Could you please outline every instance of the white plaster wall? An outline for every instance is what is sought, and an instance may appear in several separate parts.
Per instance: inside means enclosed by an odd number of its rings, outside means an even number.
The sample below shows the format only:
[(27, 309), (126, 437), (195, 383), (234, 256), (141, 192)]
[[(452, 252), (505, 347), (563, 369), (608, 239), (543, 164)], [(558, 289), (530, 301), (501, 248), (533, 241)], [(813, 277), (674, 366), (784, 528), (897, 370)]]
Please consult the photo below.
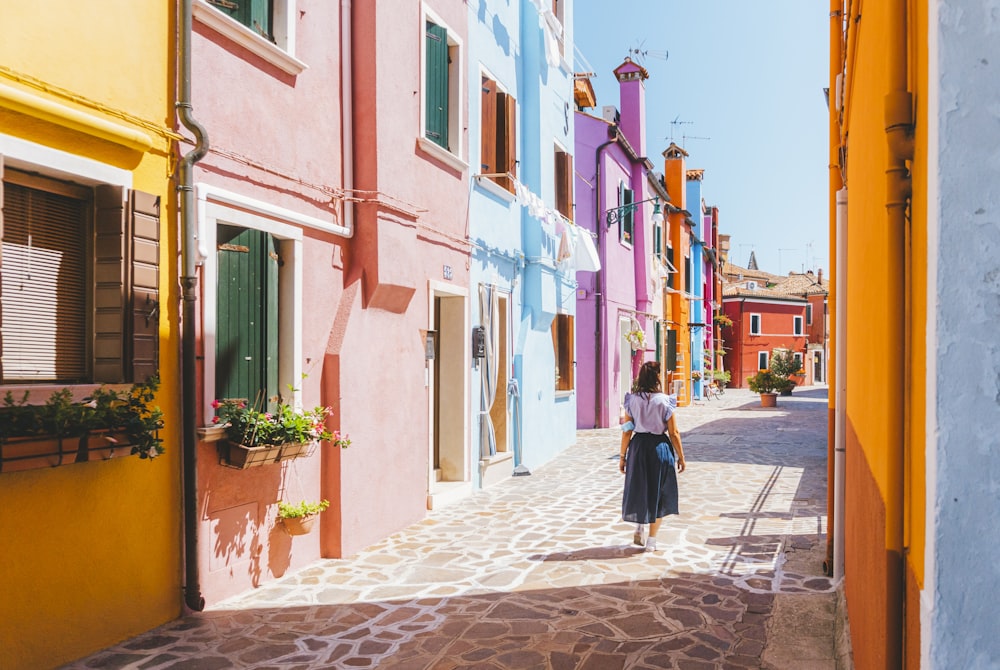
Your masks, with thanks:
[(1000, 637), (997, 633), (1000, 586), (1000, 564), (993, 555), (1000, 537), (1000, 339), (997, 335), (1000, 324), (1000, 56), (1000, 0), (930, 0), (930, 111), (929, 268), (931, 325), (928, 330), (930, 382), (928, 449), (928, 580), (925, 585), (923, 666), (937, 668), (986, 668), (1000, 665)]

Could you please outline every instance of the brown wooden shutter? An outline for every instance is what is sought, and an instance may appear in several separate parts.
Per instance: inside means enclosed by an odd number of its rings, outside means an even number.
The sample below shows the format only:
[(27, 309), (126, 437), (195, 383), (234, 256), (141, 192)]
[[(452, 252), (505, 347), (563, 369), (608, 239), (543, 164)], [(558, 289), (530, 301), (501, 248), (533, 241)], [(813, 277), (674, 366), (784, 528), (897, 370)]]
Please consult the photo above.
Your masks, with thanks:
[(482, 113), (480, 158), (481, 162), (480, 169), (481, 174), (492, 174), (500, 171), (497, 167), (497, 107), (496, 82), (483, 76), (482, 80), (481, 99)]
[(498, 172), (506, 172), (508, 176), (501, 177), (498, 182), (513, 194), (515, 190), (513, 181), (516, 176), (516, 99), (511, 95), (504, 93), (497, 93), (497, 156)]
[(159, 256), (160, 200), (159, 196), (132, 190), (130, 200), (130, 238), (128, 247), (130, 251), (127, 267), (129, 286), (129, 311), (127, 351), (127, 368), (129, 381), (141, 383), (158, 372), (159, 318)]
[(124, 189), (120, 186), (100, 185), (96, 189), (95, 256), (94, 278), (95, 282), (94, 311), (94, 326), (93, 379), (99, 383), (121, 383), (126, 381), (125, 349), (123, 345), (126, 330), (127, 280), (125, 271), (127, 228), (125, 213)]
[(573, 156), (558, 149), (555, 154), (555, 174), (557, 210), (569, 220), (573, 220), (572, 196), (573, 192)]

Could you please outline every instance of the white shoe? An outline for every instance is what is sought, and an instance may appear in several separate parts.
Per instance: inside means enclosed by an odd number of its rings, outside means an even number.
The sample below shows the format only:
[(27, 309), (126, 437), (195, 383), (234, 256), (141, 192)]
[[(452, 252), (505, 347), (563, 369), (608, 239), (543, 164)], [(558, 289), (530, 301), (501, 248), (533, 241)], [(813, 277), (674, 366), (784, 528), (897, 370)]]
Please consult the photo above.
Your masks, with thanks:
[(648, 535), (648, 526), (645, 524), (637, 524), (633, 539), (634, 544), (641, 547), (645, 545)]
[(653, 552), (657, 551), (657, 542), (655, 537), (649, 537), (645, 544), (645, 552)]

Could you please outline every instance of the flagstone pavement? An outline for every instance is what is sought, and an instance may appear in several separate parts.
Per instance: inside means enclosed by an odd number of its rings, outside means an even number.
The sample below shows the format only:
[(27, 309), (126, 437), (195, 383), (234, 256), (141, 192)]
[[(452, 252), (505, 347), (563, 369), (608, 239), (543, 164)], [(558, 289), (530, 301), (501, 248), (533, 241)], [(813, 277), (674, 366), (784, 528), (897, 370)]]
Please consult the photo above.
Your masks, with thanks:
[(659, 536), (660, 551), (647, 553), (631, 543), (633, 526), (620, 520), (622, 476), (617, 472), (618, 429), (579, 430), (578, 441), (549, 464), (531, 468), (531, 475), (513, 477), (458, 503), (430, 512), (425, 519), (348, 558), (322, 560), (300, 571), (66, 666), (73, 669), (128, 668), (148, 670), (383, 668), (414, 670), (538, 668), (604, 670), (631, 668), (835, 668), (833, 625), (836, 589), (822, 571), (826, 537), (826, 388), (816, 385), (780, 398), (777, 409), (761, 408), (757, 396), (736, 388), (678, 411), (688, 469), (679, 475), (681, 515), (667, 518)]

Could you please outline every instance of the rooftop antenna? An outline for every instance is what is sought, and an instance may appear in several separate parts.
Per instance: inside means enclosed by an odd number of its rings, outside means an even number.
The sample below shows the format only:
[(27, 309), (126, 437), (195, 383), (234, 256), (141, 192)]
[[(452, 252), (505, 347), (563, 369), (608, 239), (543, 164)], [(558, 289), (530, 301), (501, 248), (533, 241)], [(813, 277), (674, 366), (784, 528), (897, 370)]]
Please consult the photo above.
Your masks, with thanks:
[(655, 50), (645, 49), (645, 40), (643, 40), (634, 47), (628, 49), (628, 58), (644, 66), (646, 58), (652, 58), (665, 61), (669, 58), (669, 52), (665, 50)]
[(683, 135), (682, 136), (682, 148), (686, 148), (686, 142), (688, 139), (705, 140), (707, 141), (712, 139), (708, 137)]
[(674, 141), (675, 127), (681, 125), (689, 125), (695, 123), (691, 121), (684, 121), (680, 120), (679, 115), (675, 119), (670, 122), (671, 126), (671, 133), (668, 139), (672, 142)]

